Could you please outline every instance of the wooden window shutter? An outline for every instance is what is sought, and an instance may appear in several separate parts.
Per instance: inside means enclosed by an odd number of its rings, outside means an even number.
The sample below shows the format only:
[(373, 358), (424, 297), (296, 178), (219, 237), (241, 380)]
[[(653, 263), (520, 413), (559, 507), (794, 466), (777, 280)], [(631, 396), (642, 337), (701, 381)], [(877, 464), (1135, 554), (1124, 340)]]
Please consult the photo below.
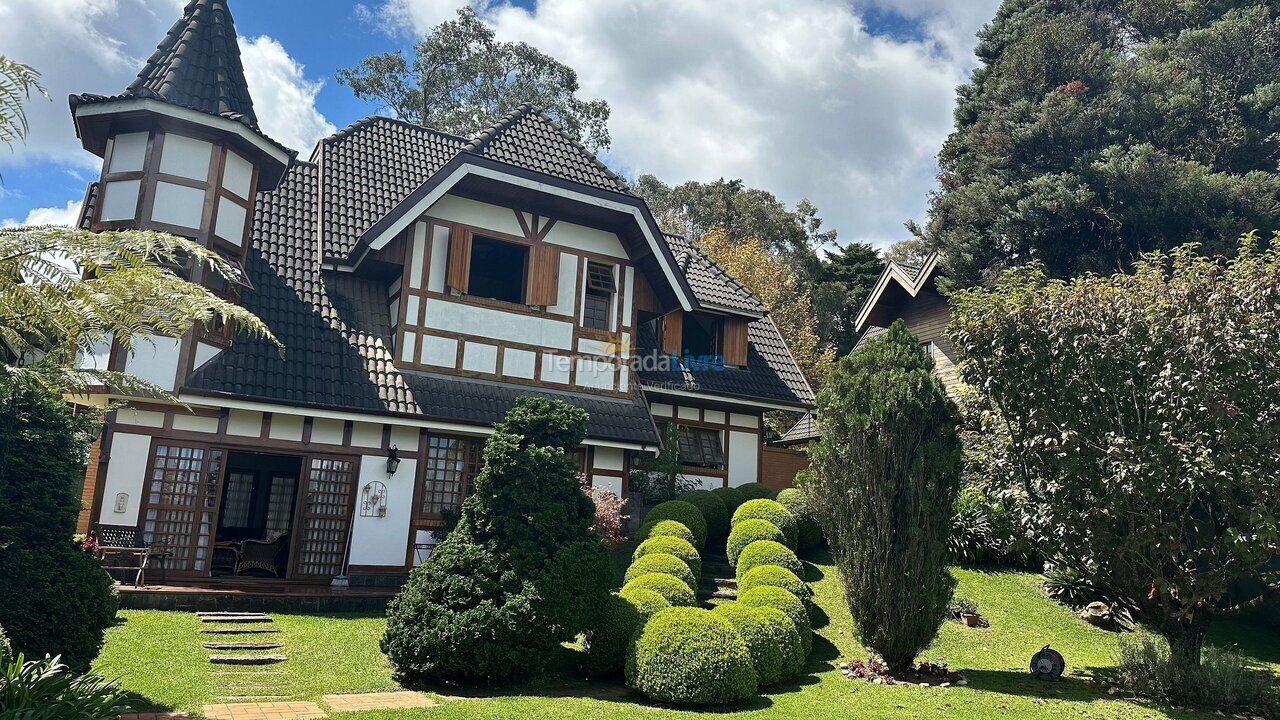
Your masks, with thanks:
[(727, 317), (724, 323), (724, 345), (723, 352), (726, 365), (743, 366), (747, 365), (748, 349), (748, 333), (749, 319), (738, 317)]
[(683, 310), (676, 310), (662, 317), (661, 341), (664, 354), (669, 355), (681, 356), (683, 348)]
[(550, 307), (557, 304), (560, 266), (560, 249), (553, 245), (544, 244), (533, 247), (533, 254), (532, 280), (528, 303), (535, 306)]
[(447, 274), (447, 288), (466, 294), (468, 290), (469, 268), (472, 244), (471, 232), (463, 227), (455, 225), (452, 230), (450, 244), (449, 262)]

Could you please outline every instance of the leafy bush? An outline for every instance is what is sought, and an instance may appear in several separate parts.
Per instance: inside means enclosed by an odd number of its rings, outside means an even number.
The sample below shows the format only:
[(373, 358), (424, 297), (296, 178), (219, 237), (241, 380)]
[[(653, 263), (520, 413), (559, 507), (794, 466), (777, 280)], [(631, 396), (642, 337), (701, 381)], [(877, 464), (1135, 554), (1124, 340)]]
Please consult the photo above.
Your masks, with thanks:
[(639, 530), (636, 535), (637, 540), (642, 541), (657, 537), (676, 537), (686, 541), (691, 545), (695, 545), (696, 539), (691, 530), (681, 523), (671, 520), (660, 520), (652, 522), (646, 522)]
[(760, 586), (770, 586), (785, 589), (804, 601), (812, 598), (812, 589), (793, 572), (784, 568), (773, 565), (762, 565), (752, 569), (739, 580), (737, 589), (741, 593)]
[(675, 607), (692, 607), (696, 601), (696, 596), (694, 591), (690, 589), (689, 585), (678, 577), (662, 573), (649, 573), (635, 578), (625, 584), (621, 591), (621, 595), (628, 595), (634, 590), (650, 590), (661, 596), (671, 605)]
[(1160, 638), (1145, 634), (1121, 639), (1114, 681), (1123, 690), (1158, 702), (1192, 706), (1212, 711), (1254, 713), (1270, 717), (1280, 717), (1280, 700), (1276, 693), (1274, 676), (1270, 672), (1253, 669), (1237, 654), (1211, 646), (1204, 650), (1201, 664), (1189, 672), (1184, 665), (1174, 661), (1167, 642)]
[[(603, 611), (591, 628), (585, 633), (582, 669), (589, 677), (601, 677), (620, 676), (623, 672), (630, 642), (645, 620), (629, 596), (624, 597), (612, 594)], [(662, 598), (654, 593), (647, 593), (653, 597), (645, 600), (651, 604), (654, 597), (658, 603), (669, 606)]]
[(1065, 605), (1075, 608), (1080, 608), (1103, 599), (1103, 593), (1085, 576), (1076, 569), (1065, 567), (1056, 567), (1044, 571), (1044, 588), (1047, 595), (1052, 599)]
[(731, 518), (733, 512), (743, 503), (748, 499), (736, 488), (726, 487), (715, 488), (711, 492), (721, 499), (725, 506)]
[(727, 557), (731, 566), (735, 566), (742, 551), (749, 545), (756, 541), (769, 540), (781, 544), (785, 543), (785, 537), (780, 529), (772, 523), (766, 520), (756, 519), (748, 519), (736, 524), (730, 533), (726, 546)]
[(674, 500), (661, 503), (648, 512), (645, 518), (645, 523), (652, 523), (664, 520), (673, 520), (683, 525), (691, 531), (694, 537), (693, 545), (700, 550), (705, 547), (707, 536), (707, 525), (702, 513), (696, 506), (682, 501)]
[(731, 524), (736, 527), (740, 523), (746, 520), (755, 519), (765, 520), (771, 523), (781, 530), (786, 540), (785, 545), (795, 550), (798, 532), (796, 518), (782, 505), (776, 501), (768, 499), (754, 499), (746, 502), (735, 511)]
[(789, 666), (800, 645), (798, 634), (789, 619), (779, 611), (769, 608), (747, 606), (734, 602), (718, 605), (713, 611), (728, 620), (742, 637), (747, 647), (757, 678), (758, 685), (763, 688), (774, 684), (783, 679), (784, 659)]
[(722, 541), (727, 535), (729, 528), (729, 522), (730, 514), (722, 499), (712, 491), (706, 490), (693, 490), (679, 495), (678, 500), (690, 503), (700, 510), (706, 523), (709, 541), (717, 542)]
[(770, 586), (758, 586), (748, 591), (739, 593), (738, 602), (749, 607), (770, 607), (783, 612), (793, 623), (800, 637), (803, 652), (802, 661), (807, 657), (812, 648), (812, 625), (804, 602), (791, 593), (781, 588)]
[(594, 519), (591, 528), (610, 549), (617, 548), (626, 538), (623, 528), (624, 521), (628, 518), (624, 513), (628, 500), (622, 499), (606, 488), (594, 486), (587, 486), (583, 489), (593, 502), (595, 508)]
[(0, 496), (0, 625), (5, 628), (14, 652), (31, 657), (58, 656), (75, 672), (85, 672), (100, 650), (106, 629), (114, 620), (117, 604), (111, 581), (98, 562), (71, 543), (81, 505), (79, 487), (83, 481), (89, 445), (100, 429), (99, 416), (84, 407), (74, 411), (63, 400), (43, 389), (24, 388), (13, 384), (11, 374), (0, 378)]
[(7, 637), (4, 632), (3, 627), (0, 627), (0, 667), (7, 667), (13, 656), (12, 647)]
[(643, 575), (653, 573), (661, 573), (676, 577), (687, 584), (692, 591), (696, 592), (698, 580), (684, 561), (672, 555), (661, 553), (650, 553), (636, 560), (626, 571), (624, 582), (629, 582)]
[(796, 488), (786, 488), (778, 493), (777, 501), (787, 509), (797, 520), (797, 552), (803, 552), (817, 548), (822, 544), (823, 540), (821, 529), (813, 519), (801, 491)]
[(737, 486), (736, 489), (743, 498), (747, 501), (755, 499), (774, 499), (776, 496), (776, 491), (761, 483), (756, 482)]
[(955, 583), (946, 544), (960, 483), (961, 453), (956, 409), (934, 371), (934, 362), (900, 320), (855, 352), (841, 359), (826, 381), (817, 403), (822, 438), (808, 447), (812, 471), (801, 488), (830, 546), (860, 640), (864, 646), (880, 655), (893, 673), (912, 670), (916, 656), (933, 641), (945, 620)]
[(382, 647), (401, 677), (411, 681), (492, 682), (534, 672), (566, 642), (572, 640), (601, 615), (612, 577), (607, 550), (590, 528), (596, 516), (593, 503), (582, 490), (576, 466), (566, 453), (585, 437), (586, 411), (559, 401), (521, 397), (485, 444), (485, 468), (476, 478), (456, 529), (412, 575), (390, 604)]
[(92, 674), (78, 675), (55, 656), (28, 662), (21, 655), (5, 665), (3, 678), (0, 682), (0, 717), (48, 720), (116, 720), (130, 709), (120, 688), (114, 683)]
[(696, 578), (701, 578), (701, 557), (692, 544), (680, 538), (668, 536), (651, 537), (638, 545), (632, 556), (633, 562), (647, 555), (655, 553), (663, 553), (677, 557), (686, 563)]
[(666, 609), (673, 606), (663, 596), (652, 590), (641, 587), (634, 587), (629, 590), (624, 590), (618, 593), (618, 596), (630, 602), (639, 614), (642, 622), (646, 621), (659, 610)]
[(745, 548), (740, 555), (736, 567), (736, 577), (740, 580), (753, 569), (762, 566), (773, 565), (781, 567), (790, 571), (798, 577), (806, 575), (804, 565), (790, 549), (783, 545), (773, 541), (763, 540), (752, 543)]
[(712, 705), (732, 703), (754, 695), (757, 689), (757, 678), (747, 646), (743, 638), (727, 619), (710, 611), (693, 608), (673, 608), (656, 613), (641, 631), (627, 660), (626, 675), (628, 686), (653, 699), (681, 705)]

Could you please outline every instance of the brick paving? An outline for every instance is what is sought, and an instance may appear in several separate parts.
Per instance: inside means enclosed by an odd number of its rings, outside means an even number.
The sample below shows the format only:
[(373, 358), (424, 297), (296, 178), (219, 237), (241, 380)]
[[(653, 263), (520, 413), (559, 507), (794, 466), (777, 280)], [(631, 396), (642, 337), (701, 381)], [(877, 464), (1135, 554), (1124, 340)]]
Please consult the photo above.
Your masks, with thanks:
[(402, 709), (429, 707), (437, 704), (434, 700), (424, 694), (407, 691), (349, 694), (332, 694), (323, 696), (324, 703), (337, 712)]
[(191, 720), (187, 714), (175, 712), (146, 712), (144, 713), (127, 713), (120, 716), (122, 720)]
[(207, 705), (202, 709), (207, 720), (312, 720), (326, 717), (326, 713), (314, 702), (259, 702), (257, 703), (236, 703)]

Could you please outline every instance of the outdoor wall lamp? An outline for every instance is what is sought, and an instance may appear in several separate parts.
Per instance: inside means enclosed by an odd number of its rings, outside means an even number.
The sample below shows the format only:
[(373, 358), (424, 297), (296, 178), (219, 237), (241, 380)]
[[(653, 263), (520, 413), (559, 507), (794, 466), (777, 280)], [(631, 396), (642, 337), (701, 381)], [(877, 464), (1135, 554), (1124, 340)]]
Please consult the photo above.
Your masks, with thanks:
[(398, 457), (398, 447), (393, 446), (388, 449), (387, 464), (387, 473), (389, 477), (395, 474), (400, 464), (400, 460)]

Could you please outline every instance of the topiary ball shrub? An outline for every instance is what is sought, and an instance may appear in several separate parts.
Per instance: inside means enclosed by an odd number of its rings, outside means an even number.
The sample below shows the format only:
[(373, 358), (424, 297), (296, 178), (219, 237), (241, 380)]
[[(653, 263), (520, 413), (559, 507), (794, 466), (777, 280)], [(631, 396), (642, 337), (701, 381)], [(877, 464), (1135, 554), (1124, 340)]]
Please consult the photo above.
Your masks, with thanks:
[(735, 511), (731, 524), (736, 527), (740, 523), (749, 519), (767, 520), (781, 530), (786, 539), (786, 545), (794, 550), (796, 546), (797, 530), (797, 522), (795, 516), (782, 505), (776, 501), (767, 499), (754, 499), (746, 502)]
[(707, 525), (701, 511), (695, 506), (689, 503), (677, 500), (673, 500), (661, 503), (653, 508), (645, 517), (645, 523), (651, 523), (663, 520), (673, 520), (684, 525), (691, 531), (694, 537), (693, 544), (699, 551), (705, 547), (707, 536)]
[(765, 586), (778, 587), (787, 590), (801, 599), (807, 601), (812, 598), (812, 589), (794, 573), (784, 568), (773, 565), (762, 565), (754, 568), (747, 572), (738, 583), (738, 592), (745, 592), (756, 587)]
[(664, 598), (671, 605), (677, 607), (692, 607), (696, 601), (696, 596), (694, 591), (690, 589), (689, 585), (676, 576), (662, 573), (649, 573), (635, 578), (626, 583), (621, 591), (621, 595), (627, 595), (634, 590), (643, 589), (652, 591)]
[(585, 632), (582, 670), (587, 676), (600, 678), (618, 675), (624, 670), (628, 644), (641, 625), (642, 619), (636, 607), (628, 600), (617, 595), (611, 595), (605, 604), (603, 612), (596, 618), (597, 622)]
[(713, 542), (720, 542), (726, 537), (729, 530), (730, 513), (721, 498), (708, 490), (692, 490), (680, 495), (677, 499), (692, 504), (700, 510), (707, 525), (707, 532), (709, 540)]
[(817, 523), (813, 520), (806, 501), (800, 490), (795, 488), (788, 488), (779, 492), (775, 500), (788, 509), (797, 520), (797, 539), (796, 548), (798, 552), (803, 552), (817, 548), (822, 544), (823, 540), (822, 532)]
[(753, 569), (761, 566), (774, 565), (781, 567), (790, 571), (798, 577), (803, 577), (805, 573), (804, 565), (789, 548), (777, 542), (765, 540), (761, 540), (750, 544), (740, 553), (736, 567), (736, 578), (740, 581)]
[(619, 591), (618, 595), (632, 604), (639, 614), (642, 622), (646, 622), (652, 615), (661, 610), (672, 607), (671, 603), (658, 593), (652, 590), (641, 587), (635, 587), (630, 590)]
[(804, 602), (791, 593), (781, 588), (770, 586), (759, 586), (748, 591), (739, 593), (738, 602), (747, 606), (760, 607), (770, 607), (782, 611), (793, 623), (799, 635), (804, 658), (807, 657), (812, 648), (812, 626)]
[(676, 577), (687, 584), (692, 591), (696, 592), (698, 580), (685, 562), (679, 558), (665, 553), (653, 553), (644, 556), (632, 563), (626, 572), (624, 582), (628, 583), (640, 576), (651, 573), (662, 573)]
[(757, 690), (757, 678), (746, 643), (730, 621), (711, 611), (693, 608), (673, 608), (658, 612), (645, 625), (628, 656), (626, 667), (626, 679), (629, 687), (655, 700), (682, 705), (715, 705), (733, 703), (754, 695)]
[[(713, 611), (730, 622), (743, 638), (757, 676), (758, 686), (765, 687), (775, 684), (782, 678), (786, 637), (785, 626), (791, 624), (789, 619), (776, 610), (769, 608), (747, 606), (732, 602), (719, 605)], [(769, 612), (778, 613), (785, 624), (781, 626), (766, 619)], [(790, 630), (795, 646), (799, 646), (798, 635), (792, 625)]]
[(657, 537), (676, 537), (686, 541), (691, 545), (695, 545), (696, 539), (687, 526), (672, 520), (660, 520), (655, 522), (645, 522), (638, 531), (635, 539), (642, 542)]
[(726, 553), (731, 566), (735, 566), (742, 551), (753, 542), (767, 540), (781, 544), (785, 543), (785, 536), (776, 526), (766, 520), (754, 519), (748, 519), (735, 525), (729, 536), (726, 546)]
[(685, 562), (696, 578), (701, 578), (701, 558), (698, 552), (690, 542), (677, 537), (662, 536), (650, 538), (641, 543), (634, 552), (632, 558), (633, 562), (647, 555), (658, 553), (662, 553), (675, 556)]
[(736, 488), (741, 495), (747, 501), (755, 499), (775, 499), (777, 492), (765, 485), (757, 482), (741, 485)]
[(730, 517), (737, 508), (748, 499), (736, 488), (732, 487), (720, 487), (710, 491), (722, 500)]

